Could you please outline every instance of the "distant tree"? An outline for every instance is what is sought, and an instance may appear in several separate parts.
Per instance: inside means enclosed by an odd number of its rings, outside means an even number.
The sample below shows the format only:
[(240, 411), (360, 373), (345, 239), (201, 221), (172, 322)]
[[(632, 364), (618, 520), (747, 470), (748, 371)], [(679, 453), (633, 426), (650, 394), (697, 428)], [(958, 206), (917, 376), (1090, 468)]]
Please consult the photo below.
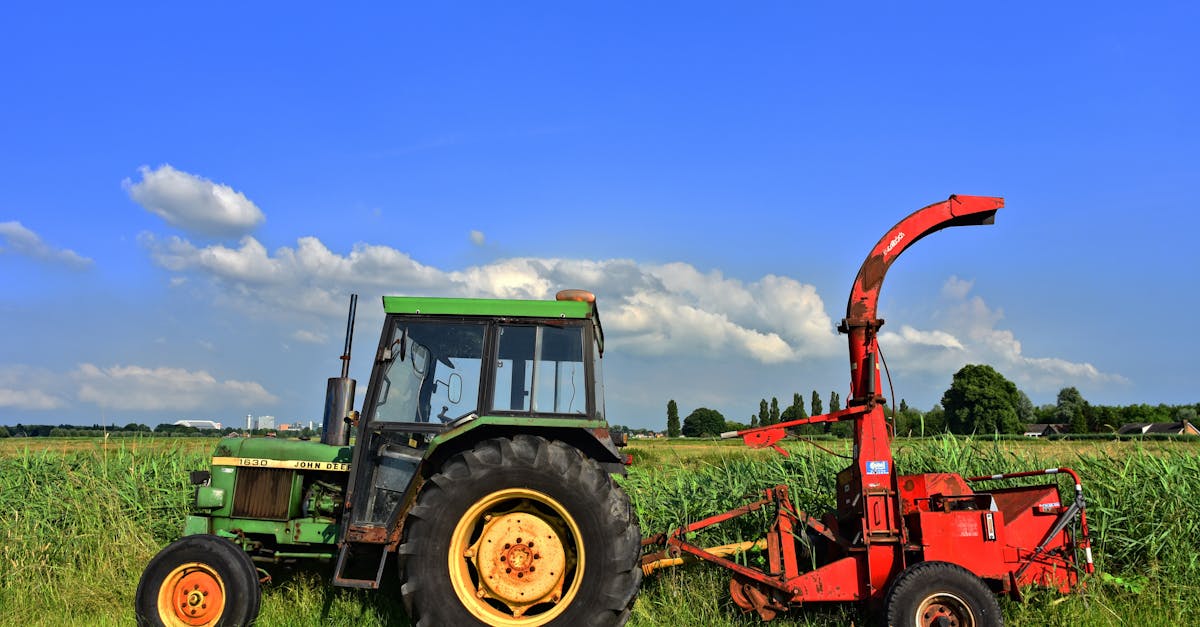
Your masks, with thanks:
[(893, 419), (897, 435), (910, 436), (920, 436), (924, 435), (924, 417), (920, 411), (908, 406), (906, 400), (902, 398), (900, 402), (898, 410), (895, 411)]
[(1024, 429), (1017, 412), (1018, 390), (1014, 384), (990, 366), (984, 365), (968, 364), (955, 373), (950, 387), (943, 395), (941, 404), (944, 408), (946, 423), (950, 431), (957, 433), (1019, 433)]
[(831, 414), (838, 411), (841, 409), (840, 402), (840, 395), (835, 391), (831, 391), (830, 398), (830, 408), (829, 410)]
[(683, 435), (690, 437), (710, 437), (718, 435), (724, 430), (725, 420), (722, 414), (715, 410), (701, 407), (696, 409), (684, 419), (681, 431)]
[(921, 424), (922, 428), (921, 435), (944, 433), (946, 429), (945, 412), (943, 407), (939, 404), (935, 404), (931, 409), (923, 414), (921, 418)]
[(1024, 391), (1018, 390), (1018, 396), (1017, 411), (1020, 421), (1024, 424), (1031, 424), (1037, 422), (1036, 415), (1036, 411), (1031, 401), (1028, 396)]
[(751, 427), (755, 427), (759, 426), (758, 419), (757, 415), (753, 414), (751, 414), (750, 419), (750, 423), (749, 423)]
[(793, 398), (793, 406), (796, 408), (795, 413), (796, 419), (800, 419), (808, 417), (805, 408), (803, 397), (798, 393), (794, 393)]
[(1089, 432), (1086, 411), (1086, 402), (1076, 387), (1067, 387), (1061, 389), (1057, 396), (1055, 416), (1055, 422), (1061, 424), (1068, 424), (1070, 433), (1085, 433)]
[(778, 424), (780, 421), (780, 410), (778, 401), (776, 397), (772, 397), (769, 412), (770, 424)]
[(1197, 410), (1193, 407), (1182, 407), (1176, 411), (1174, 418), (1176, 422), (1181, 422), (1186, 421), (1195, 424), (1197, 420)]
[(0, 438), (7, 438), (11, 435), (7, 427), (3, 426), (0, 426)]
[(722, 430), (724, 432), (736, 431), (740, 431), (746, 429), (751, 426), (744, 423), (737, 422), (733, 421), (725, 421), (724, 426)]
[(681, 428), (677, 404), (672, 398), (667, 405), (667, 436), (672, 438), (679, 437), (681, 433)]
[(1120, 413), (1118, 408), (1109, 406), (1094, 406), (1092, 411), (1089, 416), (1089, 430), (1094, 433), (1113, 432), (1117, 430), (1121, 425)]
[(814, 390), (811, 396), (811, 410), (813, 416), (824, 414), (822, 401), (818, 392)]

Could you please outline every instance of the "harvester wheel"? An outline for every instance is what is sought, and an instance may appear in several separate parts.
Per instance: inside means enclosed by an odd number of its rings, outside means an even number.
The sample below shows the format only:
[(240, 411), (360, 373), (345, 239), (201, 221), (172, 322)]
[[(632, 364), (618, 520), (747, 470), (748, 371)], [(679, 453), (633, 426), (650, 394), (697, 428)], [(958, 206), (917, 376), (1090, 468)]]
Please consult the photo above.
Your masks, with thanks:
[(403, 601), (417, 627), (482, 625), (529, 627), (548, 625), (621, 625), (626, 622), (643, 573), (639, 567), (640, 531), (627, 495), (598, 464), (567, 444), (527, 435), (486, 440), (452, 457), (426, 482), (405, 523), (405, 539), (400, 547)]
[(227, 539), (211, 535), (194, 535), (184, 537), (161, 550), (148, 564), (140, 579), (135, 598), (136, 623), (141, 627), (244, 627), (253, 623), (259, 611), (261, 592), (256, 568), (247, 553)]
[(1003, 619), (996, 597), (983, 581), (962, 567), (954, 564), (934, 561), (919, 563), (909, 567), (897, 577), (887, 594), (885, 605), (887, 627), (1002, 627)]

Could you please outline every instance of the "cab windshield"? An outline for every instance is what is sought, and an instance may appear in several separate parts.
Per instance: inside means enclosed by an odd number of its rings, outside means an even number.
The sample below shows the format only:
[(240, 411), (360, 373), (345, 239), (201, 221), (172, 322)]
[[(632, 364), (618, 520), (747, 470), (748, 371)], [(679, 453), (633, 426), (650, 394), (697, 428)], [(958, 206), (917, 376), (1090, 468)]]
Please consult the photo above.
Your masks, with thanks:
[(380, 388), (373, 420), (396, 422), (448, 422), (478, 412), (480, 379), (486, 323), (454, 323), (416, 322), (398, 319), (393, 330), (391, 341), (383, 359), (387, 360), (379, 382)]

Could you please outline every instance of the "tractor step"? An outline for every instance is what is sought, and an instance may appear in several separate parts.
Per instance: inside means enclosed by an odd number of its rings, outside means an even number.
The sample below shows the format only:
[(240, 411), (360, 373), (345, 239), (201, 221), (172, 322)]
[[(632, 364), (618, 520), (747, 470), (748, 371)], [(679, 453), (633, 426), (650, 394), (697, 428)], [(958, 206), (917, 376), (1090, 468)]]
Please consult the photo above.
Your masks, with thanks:
[[(371, 544), (344, 542), (340, 549), (332, 581), (335, 586), (365, 589), (376, 589), (380, 588), (380, 583), (389, 552), (387, 544)], [(346, 576), (346, 568), (351, 564), (370, 563), (361, 561), (361, 558), (369, 556), (373, 557), (376, 551), (379, 555), (379, 562), (373, 578), (359, 578)], [(361, 575), (362, 568), (358, 569)]]

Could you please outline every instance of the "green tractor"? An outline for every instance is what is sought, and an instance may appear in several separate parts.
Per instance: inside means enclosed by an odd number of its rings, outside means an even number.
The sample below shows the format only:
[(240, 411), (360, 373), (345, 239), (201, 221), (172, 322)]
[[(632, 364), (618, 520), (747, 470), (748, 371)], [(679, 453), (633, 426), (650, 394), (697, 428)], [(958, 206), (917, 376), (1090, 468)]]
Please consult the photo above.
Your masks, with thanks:
[(361, 414), (353, 410), (355, 380), (347, 378), (357, 297), (351, 299), (341, 377), (329, 379), (321, 441), (228, 437), (216, 445), (210, 470), (193, 472), (194, 506), (180, 538), (155, 555), (142, 575), (135, 598), (138, 625), (215, 626), (249, 625), (258, 614), (266, 565), (309, 559), (331, 562), (333, 586), (378, 589), (391, 553), (397, 555), (403, 601), (414, 625), (501, 625), (512, 626), (624, 624), (640, 583), (640, 531), (628, 497), (611, 476), (624, 472), (625, 461), (605, 422), (602, 377), (603, 333), (593, 294), (566, 289), (553, 301), (384, 297), (385, 320)]

